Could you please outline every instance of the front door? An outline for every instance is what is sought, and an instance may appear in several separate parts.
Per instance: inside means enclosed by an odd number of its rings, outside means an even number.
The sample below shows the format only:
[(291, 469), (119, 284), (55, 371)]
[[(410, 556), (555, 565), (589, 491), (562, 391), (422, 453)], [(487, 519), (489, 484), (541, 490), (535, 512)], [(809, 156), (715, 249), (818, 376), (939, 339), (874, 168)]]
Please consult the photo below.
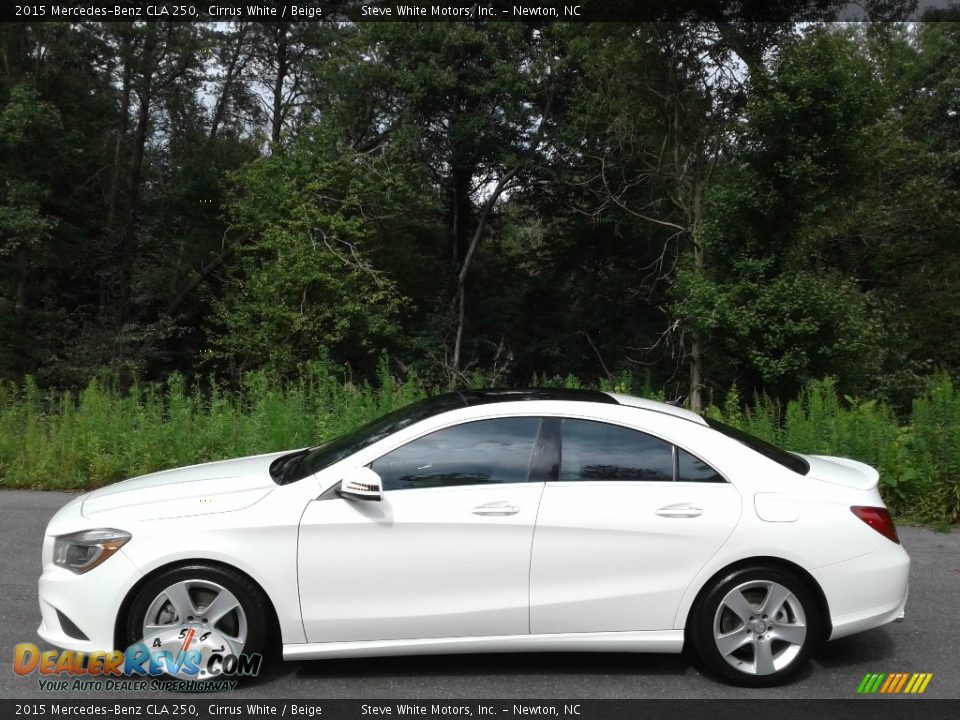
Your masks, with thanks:
[(329, 494), (307, 506), (300, 526), (298, 564), (301, 606), (307, 642), (351, 641), (528, 634), (529, 630), (529, 568), (534, 525), (544, 482), (529, 482), (537, 463), (534, 452), (541, 423), (539, 418), (520, 417), (479, 420), (442, 429), (419, 438), (375, 460), (370, 467), (384, 480), (383, 502), (348, 500)]

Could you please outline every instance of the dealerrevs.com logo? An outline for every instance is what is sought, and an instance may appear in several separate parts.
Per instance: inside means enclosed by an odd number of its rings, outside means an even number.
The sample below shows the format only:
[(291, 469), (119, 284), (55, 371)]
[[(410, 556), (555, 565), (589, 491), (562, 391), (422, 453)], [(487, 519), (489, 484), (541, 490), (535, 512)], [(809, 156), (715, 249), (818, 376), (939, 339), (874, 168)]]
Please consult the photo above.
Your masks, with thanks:
[(16, 674), (23, 676), (38, 673), (40, 690), (128, 690), (141, 691), (146, 689), (207, 690), (233, 689), (238, 682), (229, 678), (258, 676), (263, 659), (259, 653), (232, 654), (228, 643), (215, 631), (198, 632), (194, 627), (172, 629), (152, 635), (122, 651), (117, 650), (92, 652), (41, 650), (33, 643), (21, 643), (15, 646), (13, 669)]
[(855, 691), (859, 694), (923, 694), (933, 677), (933, 673), (920, 673), (896, 672), (894, 673), (866, 673)]

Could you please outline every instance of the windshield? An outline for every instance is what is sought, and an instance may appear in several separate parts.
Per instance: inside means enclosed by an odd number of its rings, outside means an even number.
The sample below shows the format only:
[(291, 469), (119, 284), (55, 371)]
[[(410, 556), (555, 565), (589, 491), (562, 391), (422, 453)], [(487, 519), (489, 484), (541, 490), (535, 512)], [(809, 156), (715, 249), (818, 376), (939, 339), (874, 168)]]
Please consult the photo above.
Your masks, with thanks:
[(352, 431), (313, 448), (294, 452), (277, 459), (271, 466), (271, 474), (277, 484), (291, 483), (318, 472), (376, 442), (404, 428), (429, 417), (454, 409), (463, 407), (467, 404), (459, 393), (448, 393), (413, 403), (383, 416)]
[(710, 427), (740, 442), (748, 447), (798, 474), (805, 475), (809, 472), (810, 467), (808, 462), (800, 456), (782, 449), (768, 442), (714, 419), (704, 416), (704, 419)]

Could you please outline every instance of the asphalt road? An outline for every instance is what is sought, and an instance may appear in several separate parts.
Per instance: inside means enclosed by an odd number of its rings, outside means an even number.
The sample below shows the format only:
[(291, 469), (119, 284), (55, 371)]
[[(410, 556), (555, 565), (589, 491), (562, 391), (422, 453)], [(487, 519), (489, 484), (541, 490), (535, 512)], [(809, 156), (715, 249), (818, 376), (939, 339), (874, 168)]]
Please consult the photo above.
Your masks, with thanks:
[[(925, 697), (960, 698), (960, 530), (947, 534), (919, 528), (900, 527), (901, 540), (913, 559), (907, 620), (824, 645), (798, 679), (788, 686), (764, 690), (733, 688), (714, 681), (685, 655), (577, 654), (535, 654), (410, 657), (277, 663), (257, 680), (228, 694), (231, 699), (258, 698), (366, 699), (393, 698), (527, 698), (531, 699), (672, 698), (682, 699), (739, 698), (850, 698), (866, 672), (933, 672)], [(72, 496), (63, 493), (0, 490), (0, 698), (67, 698), (72, 694), (40, 691), (36, 675), (20, 677), (12, 672), (13, 647), (19, 642), (34, 642), (43, 647), (35, 633), (40, 620), (36, 596), (41, 540), (48, 518)], [(71, 696), (89, 699), (98, 697), (97, 693), (76, 692)], [(99, 696), (132, 699), (131, 695), (113, 692)]]

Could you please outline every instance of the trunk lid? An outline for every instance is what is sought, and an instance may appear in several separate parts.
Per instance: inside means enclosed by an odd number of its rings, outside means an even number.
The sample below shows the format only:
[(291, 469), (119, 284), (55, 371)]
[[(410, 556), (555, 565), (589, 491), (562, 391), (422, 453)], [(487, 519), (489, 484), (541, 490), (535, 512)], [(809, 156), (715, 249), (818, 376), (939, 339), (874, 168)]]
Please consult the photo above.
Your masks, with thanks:
[(874, 468), (864, 463), (851, 459), (831, 456), (809, 455), (801, 455), (810, 465), (809, 477), (825, 482), (859, 490), (870, 490), (877, 487), (879, 480), (879, 472)]

